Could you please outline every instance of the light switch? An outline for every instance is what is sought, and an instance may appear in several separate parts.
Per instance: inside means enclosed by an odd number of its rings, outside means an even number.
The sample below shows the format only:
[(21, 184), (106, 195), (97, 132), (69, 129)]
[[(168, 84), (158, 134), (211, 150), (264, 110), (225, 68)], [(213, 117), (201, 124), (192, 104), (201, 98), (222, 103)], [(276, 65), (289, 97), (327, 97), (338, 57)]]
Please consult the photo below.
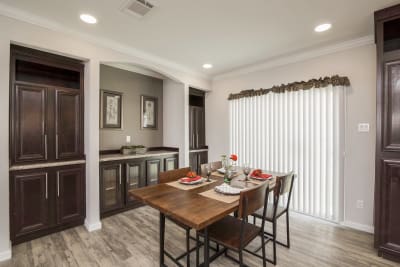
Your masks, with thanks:
[(126, 142), (129, 143), (131, 142), (131, 136), (126, 136)]
[(369, 132), (370, 130), (370, 124), (368, 123), (359, 123), (358, 126), (358, 132)]

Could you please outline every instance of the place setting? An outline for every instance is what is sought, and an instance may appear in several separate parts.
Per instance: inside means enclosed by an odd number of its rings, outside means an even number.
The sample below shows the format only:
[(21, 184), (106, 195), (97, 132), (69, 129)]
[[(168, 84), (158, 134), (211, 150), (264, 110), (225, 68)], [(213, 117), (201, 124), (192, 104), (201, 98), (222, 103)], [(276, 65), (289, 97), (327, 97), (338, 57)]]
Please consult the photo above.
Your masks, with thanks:
[(197, 188), (216, 182), (216, 180), (212, 179), (210, 179), (211, 173), (212, 172), (211, 167), (207, 166), (206, 178), (199, 175), (195, 172), (191, 171), (186, 174), (186, 176), (181, 178), (176, 181), (171, 182), (166, 184), (182, 190), (189, 190)]

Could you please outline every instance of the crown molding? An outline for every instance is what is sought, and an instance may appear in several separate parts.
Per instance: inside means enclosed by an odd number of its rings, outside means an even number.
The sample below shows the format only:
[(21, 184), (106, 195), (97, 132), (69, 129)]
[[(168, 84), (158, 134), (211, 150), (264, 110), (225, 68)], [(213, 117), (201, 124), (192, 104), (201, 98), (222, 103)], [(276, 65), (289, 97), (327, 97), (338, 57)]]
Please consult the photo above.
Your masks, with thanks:
[(363, 37), (354, 39), (339, 43), (310, 50), (286, 55), (265, 61), (261, 63), (249, 65), (216, 75), (211, 78), (215, 81), (225, 79), (231, 77), (247, 74), (258, 71), (286, 65), (304, 61), (322, 56), (331, 54), (363, 46), (368, 45), (374, 44), (374, 35), (369, 35)]
[(202, 79), (211, 80), (211, 76), (194, 70), (172, 61), (150, 54), (138, 49), (112, 40), (81, 32), (65, 26), (55, 21), (49, 20), (25, 11), (10, 6), (0, 2), (0, 15), (21, 21), (47, 29), (80, 38), (90, 43), (125, 54), (129, 55), (148, 62), (151, 64), (179, 71)]

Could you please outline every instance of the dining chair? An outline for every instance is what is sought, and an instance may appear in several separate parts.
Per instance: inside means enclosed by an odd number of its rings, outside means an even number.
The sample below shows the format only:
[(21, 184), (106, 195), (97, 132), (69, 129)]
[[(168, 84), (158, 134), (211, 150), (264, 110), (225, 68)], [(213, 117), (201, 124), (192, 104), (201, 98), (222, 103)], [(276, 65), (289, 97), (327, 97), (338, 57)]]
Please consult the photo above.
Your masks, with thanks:
[[(290, 248), (289, 210), (293, 187), (294, 178), (294, 174), (295, 173), (291, 172), (284, 176), (276, 177), (276, 183), (273, 192), (273, 203), (269, 204), (268, 203), (267, 212), (264, 217), (263, 209), (260, 209), (253, 213), (253, 224), (256, 225), (256, 218), (264, 219), (268, 222), (272, 223), (272, 234), (264, 230), (264, 234), (268, 237), (272, 239), (273, 245), (273, 260), (267, 260), (275, 265), (277, 261), (276, 250), (276, 244), (278, 244), (288, 248)], [(281, 242), (277, 241), (277, 219), (286, 214), (286, 235), (287, 240), (285, 244)], [(285, 205), (281, 206), (279, 202), (283, 196), (287, 195), (287, 200)]]
[(205, 177), (207, 173), (207, 169), (206, 169), (209, 164), (211, 164), (213, 171), (218, 169), (222, 168), (222, 161), (215, 161), (217, 162), (213, 162), (202, 164), (201, 165), (201, 174), (204, 178)]
[[(186, 231), (186, 252), (177, 257), (174, 257), (169, 253), (164, 250), (166, 255), (178, 265), (178, 266), (181, 265), (178, 261), (184, 257), (186, 256), (186, 263), (188, 267), (190, 266), (190, 252), (191, 252), (196, 248), (190, 249), (190, 232), (191, 228), (173, 219), (166, 216), (167, 218), (178, 226), (182, 228)], [(192, 171), (191, 170), (190, 167), (184, 167), (186, 168), (182, 168), (168, 171), (162, 172), (159, 173), (159, 183), (161, 184), (176, 181), (181, 178), (186, 176), (188, 172)], [(164, 248), (164, 244), (160, 244), (163, 246)]]
[[(265, 246), (266, 242), (264, 232), (264, 227), (265, 219), (262, 220), (261, 228), (255, 225), (247, 222), (246, 218), (253, 213), (261, 208), (263, 211), (264, 218), (267, 211), (269, 188), (267, 182), (261, 185), (248, 190), (242, 191), (240, 195), (238, 213), (238, 217), (231, 216), (227, 216), (208, 227), (208, 232), (209, 240), (217, 243), (224, 247), (222, 251), (228, 258), (236, 262), (241, 266), (245, 266), (243, 263), (243, 251), (247, 252), (263, 260), (263, 267), (266, 267), (266, 259)], [(252, 251), (246, 249), (246, 246), (257, 237), (261, 237), (262, 257)], [(238, 252), (239, 256), (239, 261), (228, 254), (228, 250), (232, 250)], [(196, 265), (199, 266), (199, 243), (197, 243), (196, 260)], [(204, 236), (204, 230), (197, 232), (196, 239), (199, 240), (199, 236)]]

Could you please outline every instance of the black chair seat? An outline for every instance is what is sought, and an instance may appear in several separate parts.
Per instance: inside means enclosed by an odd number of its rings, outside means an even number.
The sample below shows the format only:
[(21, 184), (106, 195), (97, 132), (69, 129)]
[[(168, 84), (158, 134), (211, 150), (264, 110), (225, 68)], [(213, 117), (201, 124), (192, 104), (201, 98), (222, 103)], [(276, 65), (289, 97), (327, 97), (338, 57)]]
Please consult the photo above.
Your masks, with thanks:
[[(266, 217), (265, 219), (270, 222), (273, 222), (274, 220), (273, 211), (274, 213), (274, 208), (273, 204), (268, 204), (267, 207), (267, 212)], [(276, 214), (276, 218), (278, 218), (284, 214), (286, 214), (285, 213), (287, 209), (284, 207), (278, 206), (277, 209)], [(262, 218), (263, 213), (263, 209), (260, 209), (253, 213), (253, 217), (254, 216), (258, 218)]]
[[(239, 250), (240, 246), (240, 234), (242, 221), (241, 220), (231, 216), (227, 216), (221, 220), (211, 225), (208, 229), (209, 239), (222, 245), (230, 249)], [(246, 223), (244, 227), (243, 247), (244, 247), (260, 234), (261, 228), (250, 223)], [(202, 235), (205, 233), (201, 230), (200, 233)]]

